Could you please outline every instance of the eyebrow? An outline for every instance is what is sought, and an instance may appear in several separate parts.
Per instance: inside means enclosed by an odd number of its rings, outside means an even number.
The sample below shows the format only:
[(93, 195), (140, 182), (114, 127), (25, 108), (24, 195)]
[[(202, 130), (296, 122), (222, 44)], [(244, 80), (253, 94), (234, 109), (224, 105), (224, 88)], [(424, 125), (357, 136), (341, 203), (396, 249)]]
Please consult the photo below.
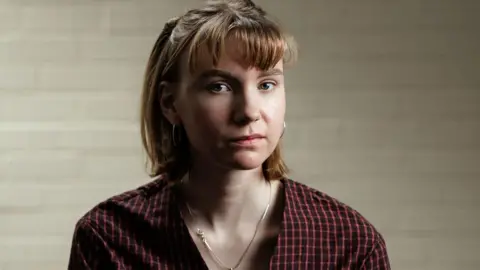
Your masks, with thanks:
[(236, 78), (236, 76), (235, 76), (231, 73), (230, 72), (217, 69), (210, 69), (201, 73), (198, 77), (200, 79), (204, 79), (212, 77), (223, 77), (235, 80)]
[[(204, 79), (212, 77), (217, 77), (215, 76), (227, 78), (233, 80), (238, 80), (236, 76), (233, 74), (227, 71), (216, 69), (210, 69), (201, 73), (198, 77), (200, 79)], [(275, 76), (279, 76), (283, 75), (283, 71), (279, 69), (273, 68), (275, 69), (271, 69), (263, 71), (262, 71), (259, 77), (264, 78), (262, 77)]]
[(260, 77), (276, 76), (280, 76), (284, 74), (282, 70), (276, 68), (272, 69), (266, 70), (261, 73)]

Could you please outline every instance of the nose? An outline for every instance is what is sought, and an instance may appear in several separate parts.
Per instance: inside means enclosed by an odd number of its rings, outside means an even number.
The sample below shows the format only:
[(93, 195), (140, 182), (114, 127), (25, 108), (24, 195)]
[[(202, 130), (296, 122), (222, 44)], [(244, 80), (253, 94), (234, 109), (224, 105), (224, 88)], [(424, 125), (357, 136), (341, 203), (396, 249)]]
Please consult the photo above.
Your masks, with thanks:
[(241, 91), (237, 91), (234, 97), (234, 122), (239, 125), (247, 125), (253, 122), (260, 120), (261, 116), (262, 99), (258, 90), (254, 87), (247, 87)]

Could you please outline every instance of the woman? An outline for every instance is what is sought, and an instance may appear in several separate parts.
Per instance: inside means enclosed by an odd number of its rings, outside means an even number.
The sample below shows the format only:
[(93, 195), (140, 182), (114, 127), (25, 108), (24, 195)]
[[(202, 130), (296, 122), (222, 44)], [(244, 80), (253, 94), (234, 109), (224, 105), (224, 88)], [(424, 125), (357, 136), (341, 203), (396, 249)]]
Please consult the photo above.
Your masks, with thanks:
[(79, 220), (75, 229), (69, 265), (69, 269), (384, 269), (390, 269), (384, 240), (371, 224), (357, 212), (325, 194), (289, 179), (279, 144), (286, 127), (284, 120), (285, 111), (284, 66), (295, 58), (294, 45), (276, 23), (269, 19), (264, 11), (250, 1), (234, 0), (209, 3), (167, 23), (153, 49), (147, 67), (142, 101), (141, 118), (143, 143), (148, 154), (154, 180), (146, 185), (106, 200), (92, 209)]

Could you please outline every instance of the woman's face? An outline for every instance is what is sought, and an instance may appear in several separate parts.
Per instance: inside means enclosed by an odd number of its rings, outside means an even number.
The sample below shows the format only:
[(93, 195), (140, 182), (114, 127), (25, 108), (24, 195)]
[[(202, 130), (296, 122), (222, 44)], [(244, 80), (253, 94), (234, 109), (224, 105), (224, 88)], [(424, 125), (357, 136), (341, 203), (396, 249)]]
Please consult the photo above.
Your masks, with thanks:
[[(217, 66), (213, 66), (210, 55), (200, 52), (198, 60), (198, 67), (192, 75), (184, 58), (180, 75), (181, 80), (174, 88), (173, 108), (166, 113), (167, 118), (173, 123), (184, 127), (191, 145), (194, 160), (213, 162), (229, 169), (249, 170), (260, 167), (273, 151), (277, 145), (282, 134), (285, 112), (285, 94), (283, 68), (283, 62), (278, 62), (271, 70), (261, 70), (257, 68), (249, 68), (238, 57), (238, 53), (233, 49), (227, 49), (226, 53), (220, 58)], [(235, 48), (235, 44), (227, 43), (227, 48)]]

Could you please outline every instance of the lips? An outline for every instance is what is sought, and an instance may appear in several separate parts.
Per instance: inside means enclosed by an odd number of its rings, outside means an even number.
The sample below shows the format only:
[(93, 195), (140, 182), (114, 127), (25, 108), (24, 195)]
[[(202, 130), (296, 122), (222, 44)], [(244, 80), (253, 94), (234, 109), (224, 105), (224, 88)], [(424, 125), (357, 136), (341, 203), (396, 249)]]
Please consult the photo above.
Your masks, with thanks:
[(236, 142), (243, 141), (250, 141), (252, 140), (265, 138), (265, 136), (258, 134), (253, 134), (251, 135), (243, 136), (232, 139), (232, 141)]
[(230, 139), (230, 144), (235, 147), (246, 148), (256, 148), (259, 144), (265, 137), (265, 136), (258, 134), (250, 134), (252, 135), (243, 136), (235, 138), (231, 140)]

